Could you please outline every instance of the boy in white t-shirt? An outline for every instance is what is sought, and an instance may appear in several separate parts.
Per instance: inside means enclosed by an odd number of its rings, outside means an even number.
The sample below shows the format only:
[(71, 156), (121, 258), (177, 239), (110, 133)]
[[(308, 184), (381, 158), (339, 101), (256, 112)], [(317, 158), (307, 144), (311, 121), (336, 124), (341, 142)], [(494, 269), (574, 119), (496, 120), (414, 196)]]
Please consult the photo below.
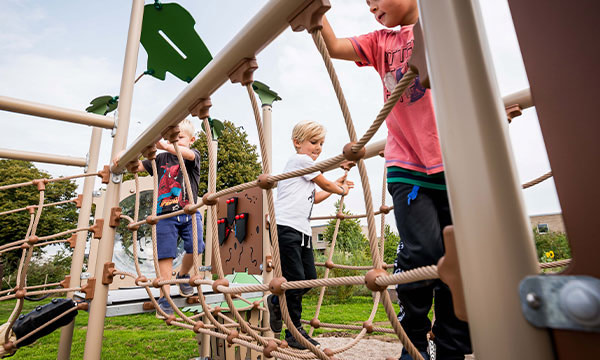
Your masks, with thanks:
[[(353, 186), (353, 182), (347, 180), (345, 175), (334, 182), (327, 180), (319, 171), (286, 180), (279, 181), (277, 187), (278, 196), (275, 206), (280, 255), (283, 275), (288, 281), (315, 279), (317, 277), (311, 243), (312, 239), (312, 233), (310, 225), (310, 218), (313, 204), (323, 201), (333, 193), (342, 195), (346, 195)], [(292, 134), (292, 141), (297, 153), (290, 158), (285, 166), (284, 173), (313, 166), (321, 152), (325, 136), (325, 130), (322, 125), (313, 121), (304, 121), (295, 125)], [(315, 345), (320, 345), (314, 339), (310, 338), (301, 325), (302, 297), (309, 289), (295, 289), (286, 291), (287, 306), (293, 323), (302, 335)], [(271, 329), (276, 333), (280, 333), (282, 328), (281, 314), (279, 306), (279, 297), (270, 294), (267, 300), (270, 316)], [(292, 348), (305, 349), (286, 329), (285, 339)], [(315, 192), (315, 184), (319, 186), (323, 191)]]

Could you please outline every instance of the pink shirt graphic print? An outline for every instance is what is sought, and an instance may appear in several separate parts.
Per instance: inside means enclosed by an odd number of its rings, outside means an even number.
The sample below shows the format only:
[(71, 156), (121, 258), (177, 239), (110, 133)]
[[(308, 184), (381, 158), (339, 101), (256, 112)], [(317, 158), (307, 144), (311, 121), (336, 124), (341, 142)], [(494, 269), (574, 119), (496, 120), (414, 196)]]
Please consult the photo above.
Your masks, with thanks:
[[(397, 166), (411, 170), (432, 174), (443, 171), (442, 159), (431, 94), (430, 90), (421, 87), (418, 77), (401, 97), (386, 120), (388, 131), (387, 141), (385, 151), (386, 166)], [(350, 39), (356, 52), (362, 60), (356, 64), (362, 66), (373, 66), (380, 76), (383, 84), (384, 100), (387, 100), (396, 85), (408, 70), (408, 60), (412, 54), (413, 44), (413, 38), (412, 25), (403, 27), (399, 30), (380, 30), (356, 37)]]

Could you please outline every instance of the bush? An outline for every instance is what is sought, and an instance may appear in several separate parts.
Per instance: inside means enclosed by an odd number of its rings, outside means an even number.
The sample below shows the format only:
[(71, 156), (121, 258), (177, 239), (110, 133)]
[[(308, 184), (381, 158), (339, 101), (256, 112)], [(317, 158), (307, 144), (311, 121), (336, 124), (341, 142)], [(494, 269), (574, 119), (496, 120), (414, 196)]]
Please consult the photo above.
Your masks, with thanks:
[[(327, 287), (326, 296), (334, 298), (339, 302), (343, 302), (351, 296), (368, 296), (372, 293), (363, 286), (353, 285), (344, 285), (340, 286), (333, 286)], [(350, 253), (345, 252), (336, 249), (333, 254), (332, 260), (334, 264), (343, 265), (362, 266), (371, 265), (371, 258), (361, 251)], [(344, 269), (335, 268), (330, 270), (328, 278), (364, 275), (365, 271)], [(327, 255), (315, 254), (315, 261), (323, 263), (327, 260)], [(324, 278), (325, 271), (324, 267), (319, 266), (317, 269), (317, 278)], [(320, 288), (316, 288), (310, 291), (308, 295), (318, 295), (320, 292)]]
[(565, 233), (553, 232), (541, 234), (534, 228), (534, 236), (537, 255), (540, 262), (549, 262), (571, 258), (571, 251), (566, 234)]

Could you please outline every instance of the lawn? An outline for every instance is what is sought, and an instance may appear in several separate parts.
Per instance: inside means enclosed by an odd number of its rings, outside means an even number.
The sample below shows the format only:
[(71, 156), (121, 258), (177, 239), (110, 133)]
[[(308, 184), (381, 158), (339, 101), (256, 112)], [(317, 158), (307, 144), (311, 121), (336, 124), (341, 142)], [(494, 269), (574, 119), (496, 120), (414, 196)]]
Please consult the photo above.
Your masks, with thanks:
[[(154, 313), (107, 318), (105, 324), (102, 359), (126, 359), (130, 360), (139, 359), (187, 359), (198, 356), (198, 346), (193, 332), (164, 324), (164, 322), (155, 318)], [(322, 322), (352, 324), (361, 325), (369, 316), (372, 305), (371, 297), (363, 297), (355, 296), (342, 303), (335, 303), (331, 299), (322, 306), (319, 318)], [(43, 360), (56, 358), (60, 334), (59, 330), (41, 339), (29, 346), (19, 349), (12, 359)], [(76, 318), (72, 351), (72, 359), (83, 359), (88, 314), (81, 310)], [(316, 309), (317, 297), (306, 297), (304, 303), (303, 319), (311, 319)], [(14, 307), (15, 300), (0, 302), (0, 321), (5, 322)], [(383, 322), (388, 322), (382, 306), (380, 306), (374, 321), (383, 323), (376, 326), (384, 326)], [(39, 303), (26, 301), (22, 314), (26, 314), (37, 306), (45, 304), (48, 300)], [(316, 335), (333, 330), (317, 329)]]

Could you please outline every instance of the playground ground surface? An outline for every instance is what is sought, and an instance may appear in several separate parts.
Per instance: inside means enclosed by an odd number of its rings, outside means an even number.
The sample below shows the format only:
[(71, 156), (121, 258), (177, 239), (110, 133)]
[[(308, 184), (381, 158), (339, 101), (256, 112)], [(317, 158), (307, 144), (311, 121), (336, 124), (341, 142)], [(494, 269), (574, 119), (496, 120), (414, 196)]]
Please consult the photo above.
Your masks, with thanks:
[[(198, 347), (194, 334), (190, 331), (167, 325), (155, 318), (154, 313), (107, 318), (105, 324), (102, 359), (111, 359), (145, 360), (152, 359), (180, 359), (185, 360), (198, 356)], [(322, 307), (319, 318), (323, 322), (329, 323), (360, 324), (367, 319), (371, 310), (372, 302), (371, 297), (355, 296), (350, 298), (342, 304), (329, 297)], [(390, 334), (381, 334), (373, 333), (351, 350), (340, 355), (340, 359), (383, 359), (400, 353), (401, 346), (396, 337)], [(31, 345), (19, 349), (12, 359), (44, 360), (56, 357), (60, 335), (60, 331), (56, 331)], [(80, 311), (76, 318), (71, 359), (83, 359), (88, 313)], [(322, 342), (324, 347), (337, 347), (350, 341), (350, 333), (317, 329), (315, 337), (323, 337)], [(315, 313), (317, 297), (306, 297), (303, 318), (310, 319)], [(8, 318), (14, 307), (15, 301), (0, 302), (0, 318), (4, 321)], [(373, 322), (378, 326), (391, 327), (381, 305)], [(39, 305), (49, 303), (48, 299), (38, 303), (25, 301), (24, 315)]]

